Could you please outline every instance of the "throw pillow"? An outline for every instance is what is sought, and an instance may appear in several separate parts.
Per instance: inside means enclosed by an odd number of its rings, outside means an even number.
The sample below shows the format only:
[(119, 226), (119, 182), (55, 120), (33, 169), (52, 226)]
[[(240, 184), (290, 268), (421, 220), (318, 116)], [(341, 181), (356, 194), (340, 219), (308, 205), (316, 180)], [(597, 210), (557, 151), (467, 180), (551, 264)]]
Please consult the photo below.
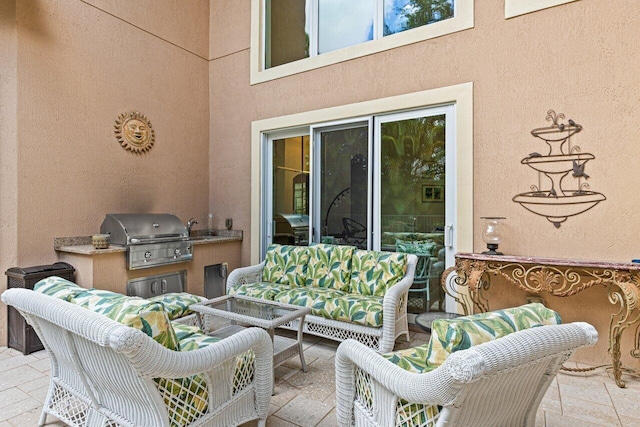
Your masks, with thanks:
[(561, 318), (556, 312), (547, 308), (539, 303), (532, 303), (523, 306), (451, 319), (438, 319), (432, 322), (432, 329), (427, 358), (427, 365), (440, 366), (451, 353), (502, 337), (514, 332), (539, 326), (561, 324)]

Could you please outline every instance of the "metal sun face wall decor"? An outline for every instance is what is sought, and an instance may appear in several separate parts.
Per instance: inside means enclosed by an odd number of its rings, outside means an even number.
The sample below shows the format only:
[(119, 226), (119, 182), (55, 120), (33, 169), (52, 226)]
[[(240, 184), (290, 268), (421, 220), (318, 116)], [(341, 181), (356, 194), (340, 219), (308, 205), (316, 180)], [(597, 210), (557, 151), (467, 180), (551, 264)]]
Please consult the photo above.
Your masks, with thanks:
[(138, 112), (128, 112), (120, 115), (116, 120), (114, 132), (119, 143), (124, 148), (135, 153), (143, 153), (151, 149), (155, 140), (155, 134), (150, 122), (145, 115)]
[(571, 137), (582, 130), (582, 126), (569, 119), (567, 123), (559, 123), (566, 118), (563, 113), (556, 114), (554, 110), (549, 110), (546, 117), (546, 121), (551, 121), (552, 125), (532, 130), (532, 135), (543, 140), (549, 148), (549, 152), (545, 154), (534, 152), (520, 161), (538, 172), (538, 185), (532, 185), (529, 192), (522, 193), (514, 196), (512, 200), (531, 212), (538, 215), (545, 217), (557, 228), (570, 217), (585, 212), (607, 198), (603, 194), (589, 190), (590, 186), (586, 181), (590, 178), (585, 171), (585, 164), (596, 157), (589, 153), (581, 153), (580, 146), (572, 145)]

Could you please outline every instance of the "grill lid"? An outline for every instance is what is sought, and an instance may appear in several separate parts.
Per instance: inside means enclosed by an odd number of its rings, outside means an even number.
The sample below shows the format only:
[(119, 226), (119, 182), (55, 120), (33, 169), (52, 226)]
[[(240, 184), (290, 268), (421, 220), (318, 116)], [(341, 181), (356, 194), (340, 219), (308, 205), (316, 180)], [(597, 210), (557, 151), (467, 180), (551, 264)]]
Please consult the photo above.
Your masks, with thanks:
[(167, 242), (188, 239), (189, 235), (186, 227), (177, 216), (168, 213), (162, 214), (107, 214), (100, 228), (101, 233), (107, 233), (111, 235), (111, 243), (122, 245), (133, 245), (138, 244)]

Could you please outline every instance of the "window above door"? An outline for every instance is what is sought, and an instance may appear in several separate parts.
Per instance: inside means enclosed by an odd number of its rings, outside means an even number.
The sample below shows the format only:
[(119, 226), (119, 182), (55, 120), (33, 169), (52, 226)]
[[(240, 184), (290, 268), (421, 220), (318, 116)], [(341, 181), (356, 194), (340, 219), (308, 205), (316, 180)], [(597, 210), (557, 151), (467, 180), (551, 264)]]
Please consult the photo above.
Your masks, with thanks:
[(326, 66), (370, 54), (472, 28), (474, 24), (473, 15), (474, 0), (270, 0), (252, 0), (251, 74), (251, 84), (258, 83)]

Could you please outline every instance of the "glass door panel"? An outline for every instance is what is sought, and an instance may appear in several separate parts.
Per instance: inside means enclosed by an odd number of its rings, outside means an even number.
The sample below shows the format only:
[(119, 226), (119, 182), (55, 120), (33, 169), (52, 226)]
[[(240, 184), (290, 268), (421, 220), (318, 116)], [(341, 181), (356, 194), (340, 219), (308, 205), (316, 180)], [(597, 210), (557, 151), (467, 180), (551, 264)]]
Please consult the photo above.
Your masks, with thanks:
[(444, 310), (444, 296), (440, 289), (439, 281), (446, 264), (445, 229), (447, 224), (447, 207), (448, 203), (446, 157), (447, 116), (443, 109), (429, 111), (401, 113), (377, 118), (379, 165), (379, 201), (377, 205), (379, 234), (379, 246), (381, 250), (395, 251), (417, 254), (418, 260), (414, 282), (409, 294), (408, 311), (414, 313), (436, 310)]
[(314, 130), (314, 139), (317, 143), (315, 161), (317, 165), (315, 170), (320, 172), (313, 176), (315, 193), (313, 198), (314, 208), (314, 241), (319, 242), (356, 246), (360, 248), (368, 248), (370, 184), (368, 162), (369, 164), (369, 148), (370, 128), (367, 122)]
[(303, 246), (308, 244), (309, 234), (309, 192), (310, 152), (309, 135), (277, 139), (273, 139), (272, 144), (272, 198), (271, 202), (272, 238), (271, 243), (296, 245)]

